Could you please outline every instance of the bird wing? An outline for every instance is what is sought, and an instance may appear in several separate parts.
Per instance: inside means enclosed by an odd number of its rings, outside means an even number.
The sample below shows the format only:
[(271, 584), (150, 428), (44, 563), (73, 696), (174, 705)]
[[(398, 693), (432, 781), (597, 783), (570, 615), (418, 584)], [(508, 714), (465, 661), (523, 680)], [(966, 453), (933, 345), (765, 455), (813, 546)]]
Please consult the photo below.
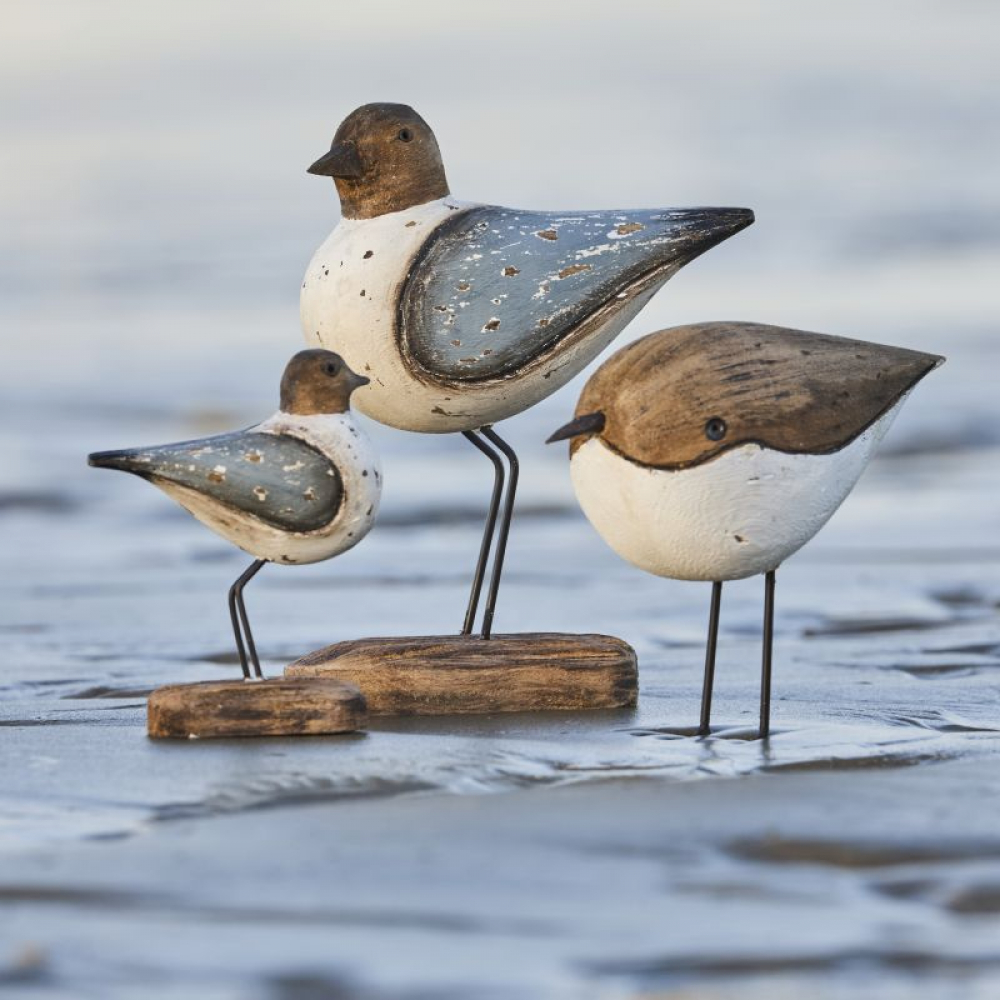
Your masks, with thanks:
[(600, 410), (606, 416), (601, 439), (634, 462), (657, 468), (678, 468), (698, 464), (740, 444), (753, 443), (791, 453), (823, 454), (841, 450), (877, 420), (944, 359), (922, 352), (850, 339), (759, 324), (714, 322), (663, 330), (639, 339), (617, 353), (592, 376), (579, 399), (577, 415)]
[(476, 381), (507, 376), (538, 357), (604, 306), (625, 305), (630, 288), (656, 276), (655, 286), (664, 283), (679, 267), (753, 221), (749, 210), (725, 209), (594, 211), (554, 214), (480, 205), (450, 217), (432, 233), (411, 266), (400, 298), (399, 327), (404, 355), (430, 375), (451, 380)]
[(298, 438), (251, 430), (246, 430), (201, 439), (153, 447), (95, 454), (90, 457), (90, 465), (128, 471), (153, 481), (165, 481), (189, 488), (235, 510), (248, 513), (279, 529), (295, 532), (305, 532), (322, 528), (332, 521), (342, 502), (343, 484), (338, 470), (331, 460), (315, 448)]

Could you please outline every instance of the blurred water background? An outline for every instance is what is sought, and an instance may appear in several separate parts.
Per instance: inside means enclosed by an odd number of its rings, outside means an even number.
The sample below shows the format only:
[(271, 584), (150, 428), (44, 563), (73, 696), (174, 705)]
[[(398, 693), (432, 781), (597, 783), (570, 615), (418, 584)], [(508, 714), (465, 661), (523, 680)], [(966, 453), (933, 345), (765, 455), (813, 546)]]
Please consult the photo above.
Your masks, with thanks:
[[(4, 166), (0, 197), (0, 528), (4, 558), (0, 595), (0, 984), (31, 996), (376, 997), (920, 996), (1000, 996), (1000, 845), (995, 768), (1000, 667), (1000, 339), (996, 325), (1000, 267), (1000, 12), (988, 0), (850, 2), (400, 3), (5, 2), (0, 40)], [(696, 720), (708, 587), (648, 579), (608, 552), (574, 505), (563, 449), (541, 443), (572, 411), (581, 380), (503, 426), (523, 458), (522, 488), (497, 629), (614, 632), (639, 650), (643, 691), (637, 713), (381, 723), (364, 739), (157, 748), (144, 741), (143, 695), (159, 683), (230, 675), (235, 669), (224, 592), (246, 561), (143, 483), (87, 470), (88, 450), (175, 440), (247, 424), (274, 410), (281, 366), (299, 346), (298, 290), (306, 262), (338, 218), (332, 183), (305, 174), (347, 112), (374, 99), (412, 103), (436, 129), (455, 196), (538, 210), (746, 204), (758, 223), (680, 272), (628, 328), (621, 342), (661, 327), (710, 319), (749, 319), (914, 347), (949, 358), (912, 396), (869, 473), (824, 532), (778, 575), (775, 733), (767, 749), (743, 737), (755, 716), (761, 582), (726, 587), (715, 715), (731, 734), (701, 744), (670, 732)], [(365, 543), (332, 564), (265, 571), (247, 592), (259, 645), (271, 670), (324, 643), (360, 635), (457, 631), (489, 486), (486, 464), (459, 438), (409, 435), (371, 425), (387, 472), (383, 518)]]

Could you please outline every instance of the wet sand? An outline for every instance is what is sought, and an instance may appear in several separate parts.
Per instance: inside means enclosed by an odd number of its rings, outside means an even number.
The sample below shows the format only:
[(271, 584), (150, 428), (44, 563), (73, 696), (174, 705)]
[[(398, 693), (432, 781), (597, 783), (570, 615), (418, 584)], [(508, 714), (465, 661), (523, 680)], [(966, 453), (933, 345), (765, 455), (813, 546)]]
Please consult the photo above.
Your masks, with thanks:
[(1000, 792), (995, 770), (966, 760), (902, 769), (768, 775), (687, 783), (651, 776), (469, 796), (433, 793), (340, 799), (326, 793), (311, 804), (163, 819), (132, 838), (84, 841), (22, 857), (1, 888), (3, 936), (17, 945), (0, 983), (32, 987), (31, 995), (78, 995), (76, 983), (101, 996), (312, 997), (849, 997), (993, 997), (1000, 985), (996, 924), (1000, 908), (1000, 840), (994, 818), (980, 807)]
[[(853, 550), (845, 542), (885, 505), (885, 492), (922, 458), (883, 462), (829, 535), (780, 573), (774, 732), (765, 744), (755, 738), (760, 582), (726, 588), (713, 737), (695, 740), (707, 586), (661, 583), (633, 573), (591, 542), (572, 508), (522, 519), (514, 540), (503, 618), (625, 635), (640, 652), (641, 699), (635, 711), (376, 721), (366, 736), (300, 740), (151, 743), (145, 739), (143, 697), (157, 683), (230, 676), (235, 668), (222, 617), (225, 584), (241, 561), (153, 503), (134, 515), (154, 530), (112, 535), (120, 511), (90, 511), (107, 567), (94, 572), (94, 550), (58, 583), (37, 583), (20, 599), (21, 623), (5, 635), (18, 667), (4, 684), (0, 732), (4, 760), (0, 838), (0, 937), (6, 949), (3, 977), (45, 996), (72, 996), (80, 983), (104, 996), (317, 997), (702, 997), (991, 996), (1000, 985), (1000, 840), (996, 695), (1000, 655), (995, 552), (904, 548), (889, 532), (882, 547)], [(390, 594), (398, 633), (461, 610), (464, 557), (475, 550), (476, 525), (459, 519), (429, 527), (387, 528), (362, 551), (320, 571), (274, 569), (248, 597), (265, 662), (271, 670), (321, 641), (386, 631), (385, 595)], [(931, 518), (937, 504), (933, 490), (913, 496), (907, 519)], [(76, 643), (45, 616), (54, 601), (72, 620)], [(575, 545), (587, 572), (563, 570), (559, 553)], [(128, 503), (157, 497), (137, 481)]]

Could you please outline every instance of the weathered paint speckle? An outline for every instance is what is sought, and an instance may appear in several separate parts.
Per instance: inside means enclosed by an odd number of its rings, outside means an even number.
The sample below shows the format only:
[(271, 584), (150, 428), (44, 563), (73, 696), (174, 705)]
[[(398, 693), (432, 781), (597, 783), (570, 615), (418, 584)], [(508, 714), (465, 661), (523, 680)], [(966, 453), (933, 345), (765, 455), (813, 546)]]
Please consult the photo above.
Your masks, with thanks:
[[(230, 433), (196, 441), (164, 445), (129, 453), (127, 468), (150, 477), (164, 488), (169, 484), (197, 491), (209, 500), (233, 512), (252, 511), (257, 518), (282, 530), (309, 531), (320, 528), (332, 519), (341, 502), (342, 486), (338, 471), (328, 458), (302, 440), (251, 430)], [(308, 506), (303, 502), (303, 484), (314, 491), (317, 503)]]
[[(339, 351), (355, 371), (367, 371), (373, 382), (354, 395), (358, 410), (389, 425), (410, 430), (441, 432), (471, 429), (518, 413), (572, 378), (613, 339), (677, 267), (749, 222), (749, 212), (734, 227), (732, 210), (534, 213), (456, 202), (448, 197), (401, 212), (364, 220), (342, 219), (311, 260), (301, 301), (303, 331), (312, 343)], [(344, 269), (319, 282), (314, 271), (325, 260), (345, 258)], [(652, 243), (674, 233), (678, 260), (664, 263), (669, 248)], [(646, 226), (643, 231), (610, 239), (607, 233), (636, 221)], [(467, 388), (460, 405), (446, 403), (457, 381)], [(595, 266), (560, 279), (558, 273), (581, 262)], [(534, 234), (548, 228), (560, 234), (555, 242)], [(593, 257), (582, 257), (580, 253), (598, 245), (603, 249)], [(482, 329), (493, 317), (502, 321), (498, 330)], [(537, 300), (531, 299), (545, 280), (550, 285)], [(374, 261), (361, 260), (368, 248), (375, 251)], [(405, 222), (419, 220), (419, 227), (405, 228)], [(627, 287), (628, 299), (615, 297)]]

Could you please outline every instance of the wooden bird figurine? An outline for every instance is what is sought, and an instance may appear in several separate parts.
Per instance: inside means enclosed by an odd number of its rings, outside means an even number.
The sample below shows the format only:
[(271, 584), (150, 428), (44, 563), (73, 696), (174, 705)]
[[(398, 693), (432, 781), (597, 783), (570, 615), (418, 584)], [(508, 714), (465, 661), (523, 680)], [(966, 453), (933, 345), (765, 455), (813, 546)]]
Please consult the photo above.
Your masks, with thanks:
[(320, 562), (352, 548), (367, 534), (375, 521), (381, 493), (381, 468), (374, 447), (349, 410), (351, 394), (370, 380), (354, 372), (337, 354), (320, 348), (300, 351), (288, 362), (281, 382), (279, 411), (260, 423), (243, 430), (175, 444), (90, 454), (89, 465), (134, 473), (156, 485), (208, 527), (254, 557), (254, 562), (235, 582), (229, 593), (230, 615), (244, 677), (263, 677), (243, 599), (243, 588), (267, 561), (289, 564)]
[[(378, 421), (401, 429), (432, 433), (460, 432), (494, 464), (494, 489), (462, 632), (471, 633), (503, 495), (503, 511), (482, 628), (484, 638), (490, 634), (517, 481), (517, 456), (490, 425), (527, 409), (565, 384), (603, 350), (673, 274), (701, 254), (753, 222), (753, 212), (739, 208), (717, 208), (558, 212), (525, 211), (452, 199), (434, 132), (412, 108), (398, 104), (370, 104), (357, 109), (340, 124), (330, 150), (309, 168), (310, 173), (334, 177), (343, 217), (309, 263), (301, 291), (301, 319), (307, 341), (339, 351), (356, 370), (372, 374), (372, 383), (357, 395), (357, 408)], [(505, 457), (510, 470), (505, 494)]]
[(769, 734), (774, 584), (777, 567), (815, 535), (850, 493), (911, 389), (944, 359), (916, 351), (758, 324), (715, 322), (667, 329), (646, 336), (617, 352), (592, 375), (579, 398), (575, 419), (554, 433), (548, 441), (570, 440), (572, 484), (585, 515), (613, 550), (637, 567), (662, 577), (713, 582), (702, 704), (700, 733), (708, 735), (722, 582), (765, 574), (765, 603), (760, 728), (762, 738)]

